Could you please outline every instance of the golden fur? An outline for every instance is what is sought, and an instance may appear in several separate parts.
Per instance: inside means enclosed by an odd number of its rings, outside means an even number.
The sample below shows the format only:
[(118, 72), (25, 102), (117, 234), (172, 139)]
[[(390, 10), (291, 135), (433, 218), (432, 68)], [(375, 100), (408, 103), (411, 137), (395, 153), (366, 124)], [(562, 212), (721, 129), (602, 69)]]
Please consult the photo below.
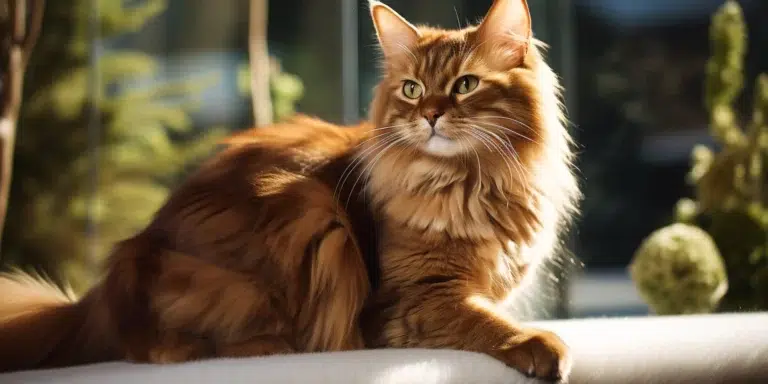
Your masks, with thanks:
[[(78, 302), (71, 302), (50, 286), (19, 274), (0, 278), (3, 297), (14, 295), (18, 299), (0, 304), (0, 371), (58, 366), (116, 359), (161, 363), (225, 356), (250, 356), (283, 353), (349, 350), (365, 347), (356, 321), (370, 289), (361, 247), (373, 225), (369, 214), (354, 200), (344, 212), (334, 198), (333, 189), (355, 147), (369, 134), (366, 126), (343, 128), (307, 118), (297, 118), (292, 122), (245, 132), (229, 138), (227, 148), (208, 162), (176, 190), (144, 231), (116, 245), (103, 280)], [(355, 194), (345, 187), (345, 195)]]
[[(369, 123), (344, 128), (302, 116), (288, 122), (232, 135), (224, 149), (178, 187), (144, 231), (116, 245), (103, 280), (80, 301), (73, 301), (40, 281), (17, 275), (0, 277), (0, 290), (18, 298), (0, 303), (0, 371), (58, 366), (115, 359), (162, 363), (223, 356), (246, 356), (383, 347), (455, 348), (486, 353), (527, 374), (552, 381), (567, 376), (571, 362), (566, 347), (554, 334), (521, 326), (498, 306), (524, 282), (529, 270), (556, 251), (560, 233), (574, 213), (578, 192), (571, 165), (571, 143), (563, 122), (557, 82), (531, 36), (527, 4), (521, 0), (496, 0), (482, 24), (457, 31), (413, 26), (383, 4), (371, 1), (371, 12), (384, 55), (384, 77), (376, 89)], [(405, 94), (404, 84), (416, 84), (422, 92)]]
[[(382, 282), (363, 323), (372, 346), (425, 347), (455, 348), (487, 353), (524, 372), (542, 378), (557, 379), (567, 374), (570, 366), (567, 349), (554, 334), (518, 325), (497, 307), (517, 288), (526, 272), (556, 251), (560, 232), (574, 213), (578, 191), (571, 165), (571, 142), (563, 121), (556, 78), (543, 59), (537, 44), (530, 40), (530, 21), (524, 1), (497, 0), (482, 25), (455, 31), (410, 26), (385, 5), (374, 6), (373, 16), (385, 56), (385, 76), (376, 90), (371, 119), (378, 128), (367, 157), (367, 193), (380, 224), (379, 237)], [(451, 94), (451, 85), (467, 73), (480, 79), (475, 91), (465, 94)], [(416, 81), (422, 92), (418, 100), (410, 100), (401, 89), (405, 81)], [(436, 110), (441, 122), (432, 129), (421, 122)], [(451, 140), (429, 150), (436, 133)], [(498, 36), (513, 33), (524, 38), (497, 41)]]

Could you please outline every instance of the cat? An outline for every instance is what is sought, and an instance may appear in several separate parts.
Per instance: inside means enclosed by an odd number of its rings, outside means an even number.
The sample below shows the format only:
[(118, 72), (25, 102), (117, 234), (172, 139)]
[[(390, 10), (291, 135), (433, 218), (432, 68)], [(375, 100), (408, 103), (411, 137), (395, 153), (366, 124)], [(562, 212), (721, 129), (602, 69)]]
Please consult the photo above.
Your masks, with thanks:
[(483, 352), (530, 376), (553, 381), (567, 377), (571, 363), (567, 346), (555, 334), (521, 325), (499, 307), (508, 296), (521, 289), (539, 263), (554, 253), (575, 209), (579, 194), (572, 165), (572, 143), (564, 124), (556, 78), (540, 54), (541, 43), (533, 39), (527, 3), (523, 0), (495, 0), (481, 24), (456, 31), (412, 25), (385, 4), (372, 0), (369, 7), (383, 55), (384, 78), (376, 88), (369, 121), (345, 128), (300, 115), (286, 122), (236, 133), (226, 140), (226, 146), (178, 186), (145, 229), (114, 246), (103, 278), (79, 301), (43, 280), (15, 272), (0, 278), (0, 371), (64, 366), (121, 359), (138, 362), (169, 363), (216, 357), (237, 357), (389, 347), (447, 348)]
[(372, 1), (372, 17), (384, 59), (384, 77), (376, 89), (370, 117), (377, 131), (370, 145), (373, 155), (365, 157), (366, 194), (379, 226), (379, 254), (382, 279), (361, 319), (370, 347), (409, 347), (452, 348), (486, 353), (529, 375), (554, 381), (568, 374), (571, 363), (567, 348), (555, 334), (517, 324), (500, 306), (527, 280), (522, 278), (558, 249), (560, 235), (576, 212), (579, 193), (573, 167), (572, 141), (566, 130), (556, 78), (538, 50), (542, 44), (532, 39), (531, 19), (526, 1), (496, 0), (480, 25), (453, 31), (413, 25), (386, 5)]
[[(145, 229), (116, 245), (108, 261), (105, 277), (77, 302), (45, 282), (20, 274), (6, 275), (0, 282), (4, 300), (0, 305), (0, 371), (64, 366), (120, 359), (138, 362), (169, 363), (212, 357), (231, 357), (359, 349), (365, 348), (357, 319), (370, 290), (363, 252), (370, 247), (374, 222), (356, 199), (343, 211), (334, 199), (334, 186), (360, 143), (371, 131), (367, 124), (343, 129), (308, 117), (297, 117), (292, 121), (236, 134), (226, 140), (226, 147), (204, 164), (175, 190)], [(346, 186), (340, 193), (355, 195)]]

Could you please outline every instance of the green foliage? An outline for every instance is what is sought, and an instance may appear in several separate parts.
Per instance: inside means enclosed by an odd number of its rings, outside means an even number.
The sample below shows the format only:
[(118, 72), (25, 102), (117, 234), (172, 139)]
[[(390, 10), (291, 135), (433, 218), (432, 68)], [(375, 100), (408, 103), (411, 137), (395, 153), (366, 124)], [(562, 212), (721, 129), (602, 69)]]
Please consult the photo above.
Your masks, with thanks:
[(696, 226), (682, 223), (676, 223), (658, 230), (653, 233), (645, 240), (637, 251), (629, 268), (632, 279), (636, 282), (639, 292), (656, 314), (706, 313), (715, 309), (726, 291), (728, 284), (725, 268), (721, 255), (712, 238), (705, 232)]
[[(99, 87), (94, 98), (90, 96), (88, 28), (91, 1), (48, 1), (41, 40), (32, 57), (18, 134), (15, 167), (7, 229), (2, 246), (3, 262), (42, 270), (57, 280), (67, 280), (77, 291), (86, 288), (95, 277), (102, 261), (114, 243), (134, 233), (145, 225), (169, 193), (169, 189), (190, 165), (213, 150), (218, 140), (227, 132), (223, 129), (211, 129), (201, 134), (194, 132), (189, 113), (197, 104), (195, 96), (217, 78), (208, 77), (175, 83), (157, 83), (152, 81), (158, 69), (154, 58), (140, 52), (126, 51), (109, 52), (98, 58)], [(100, 0), (99, 22), (105, 38), (137, 30), (165, 9), (167, 0), (136, 2)], [(98, 143), (93, 147), (89, 127), (94, 110), (99, 124)]]
[(677, 221), (697, 225), (706, 231), (716, 244), (722, 256), (728, 274), (729, 288), (719, 307), (719, 311), (768, 310), (768, 74), (762, 74), (756, 79), (753, 117), (745, 128), (741, 127), (734, 104), (744, 89), (743, 63), (746, 52), (746, 30), (741, 9), (737, 2), (728, 0), (713, 17), (710, 33), (713, 54), (707, 65), (705, 102), (710, 114), (711, 133), (721, 146), (717, 153), (703, 146), (696, 147), (692, 154), (693, 165), (688, 177), (695, 188), (695, 199), (682, 199), (677, 206)]
[[(165, 11), (169, 0), (146, 0), (138, 1), (116, 0), (97, 0), (96, 5), (99, 12), (99, 32), (101, 37), (108, 38), (139, 31), (150, 20)], [(87, 55), (89, 51), (89, 44), (88, 35), (90, 18), (92, 14), (94, 2), (90, 0), (75, 0), (69, 3), (69, 7), (64, 12), (68, 13), (71, 17), (74, 34), (69, 45), (73, 53), (81, 55)]]

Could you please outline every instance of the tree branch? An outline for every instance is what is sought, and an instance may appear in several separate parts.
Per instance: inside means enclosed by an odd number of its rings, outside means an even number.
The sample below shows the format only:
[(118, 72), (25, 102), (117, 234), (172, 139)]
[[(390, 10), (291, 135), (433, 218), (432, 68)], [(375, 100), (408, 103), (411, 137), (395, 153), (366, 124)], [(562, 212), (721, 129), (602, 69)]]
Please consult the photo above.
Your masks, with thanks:
[(41, 31), (45, 5), (45, 0), (31, 0), (30, 15), (28, 30), (23, 44), (24, 60), (24, 69), (28, 65), (29, 59), (39, 37)]
[(30, 24), (27, 23), (27, 0), (8, 0), (9, 18), (8, 22), (9, 30), (9, 37), (6, 70), (2, 75), (2, 98), (0, 104), (0, 245), (2, 240), (2, 234), (7, 211), (8, 202), (12, 172), (13, 155), (18, 117), (22, 100), (24, 75), (30, 56), (40, 32), (45, 4), (45, 0), (32, 0)]
[(253, 113), (255, 126), (269, 125), (272, 121), (273, 113), (270, 90), (270, 62), (267, 47), (267, 27), (268, 9), (267, 0), (251, 0), (250, 5), (249, 36), (249, 57), (251, 80), (251, 92)]

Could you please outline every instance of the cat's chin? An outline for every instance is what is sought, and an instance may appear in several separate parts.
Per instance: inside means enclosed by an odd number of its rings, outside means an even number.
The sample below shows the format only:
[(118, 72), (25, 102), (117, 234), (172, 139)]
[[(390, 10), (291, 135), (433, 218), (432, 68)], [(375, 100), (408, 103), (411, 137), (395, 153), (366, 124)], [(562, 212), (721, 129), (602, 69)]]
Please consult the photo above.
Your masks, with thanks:
[(423, 151), (431, 155), (443, 157), (451, 157), (460, 154), (463, 150), (462, 146), (457, 142), (451, 139), (438, 135), (433, 135), (422, 146)]

